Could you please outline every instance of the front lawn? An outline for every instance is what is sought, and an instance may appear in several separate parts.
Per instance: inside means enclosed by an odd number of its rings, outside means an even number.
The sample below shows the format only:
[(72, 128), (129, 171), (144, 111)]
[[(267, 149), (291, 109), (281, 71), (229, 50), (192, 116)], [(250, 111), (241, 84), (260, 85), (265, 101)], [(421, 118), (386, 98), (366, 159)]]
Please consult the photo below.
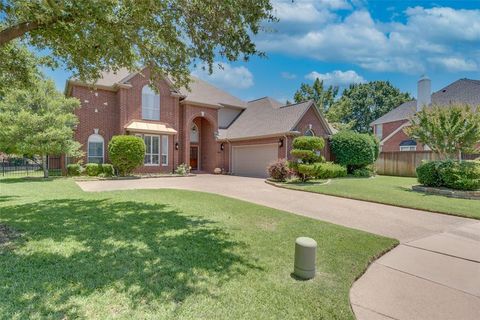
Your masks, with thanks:
[(344, 197), (375, 202), (431, 211), (455, 215), (472, 218), (480, 219), (480, 201), (476, 200), (457, 199), (434, 195), (428, 195), (410, 190), (412, 186), (418, 184), (416, 178), (385, 176), (377, 176), (373, 178), (341, 178), (333, 179), (326, 185), (324, 180), (320, 181), (310, 181), (306, 183), (284, 183), (282, 185), (288, 188)]
[[(370, 261), (396, 244), (394, 240), (236, 200), (211, 194), (174, 190), (145, 190), (92, 193), (83, 193), (71, 179), (38, 180), (4, 179), (0, 181), (0, 223), (11, 228), (16, 236), (7, 247), (0, 244), (0, 319), (264, 319), (353, 319), (348, 294), (353, 281), (363, 273)], [(302, 235), (313, 237), (318, 243), (318, 276), (312, 281), (298, 281), (291, 277), (295, 238)]]

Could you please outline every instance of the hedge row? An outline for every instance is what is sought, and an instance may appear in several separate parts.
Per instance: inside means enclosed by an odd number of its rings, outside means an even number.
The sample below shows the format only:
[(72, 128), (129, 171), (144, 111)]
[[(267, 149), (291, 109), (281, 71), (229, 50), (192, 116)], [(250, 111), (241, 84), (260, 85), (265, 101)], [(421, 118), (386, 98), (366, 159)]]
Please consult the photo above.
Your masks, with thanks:
[(84, 168), (79, 164), (71, 164), (67, 165), (67, 174), (70, 176), (78, 176), (84, 173), (89, 176), (104, 176), (109, 177), (115, 175), (114, 168), (111, 164), (105, 164), (87, 163)]

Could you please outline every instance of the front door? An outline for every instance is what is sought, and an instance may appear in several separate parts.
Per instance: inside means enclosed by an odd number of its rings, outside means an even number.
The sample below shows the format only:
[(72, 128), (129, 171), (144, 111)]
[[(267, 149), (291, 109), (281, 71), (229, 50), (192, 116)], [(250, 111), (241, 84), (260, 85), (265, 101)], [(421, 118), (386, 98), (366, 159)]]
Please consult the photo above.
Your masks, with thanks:
[(198, 146), (191, 146), (190, 149), (190, 166), (192, 170), (198, 170)]

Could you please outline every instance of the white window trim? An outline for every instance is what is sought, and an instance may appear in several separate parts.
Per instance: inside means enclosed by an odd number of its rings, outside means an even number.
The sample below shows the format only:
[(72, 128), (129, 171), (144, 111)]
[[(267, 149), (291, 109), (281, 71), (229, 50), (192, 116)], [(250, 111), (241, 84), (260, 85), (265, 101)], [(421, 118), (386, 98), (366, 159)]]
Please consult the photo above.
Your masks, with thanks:
[(101, 164), (105, 163), (105, 142), (103, 136), (97, 133), (94, 133), (88, 137), (87, 144), (87, 163), (92, 163), (88, 161), (91, 158), (101, 158), (98, 156), (90, 156), (90, 149), (89, 145), (92, 141), (92, 143), (97, 143), (101, 142), (102, 144), (102, 157), (101, 155), (102, 160)]
[[(383, 124), (379, 124), (375, 125), (375, 135), (381, 142), (383, 135)], [(379, 132), (378, 128), (381, 128), (380, 132)]]
[[(160, 166), (161, 158), (160, 160), (161, 153), (161, 149), (160, 151), (161, 145), (161, 136), (157, 135), (144, 134), (143, 137), (143, 139), (148, 136), (152, 138), (154, 137), (158, 137), (158, 146), (159, 150), (158, 154), (157, 154), (159, 158), (159, 162), (158, 164), (152, 163), (145, 163), (144, 161), (144, 166), (156, 167)], [(150, 158), (152, 155), (156, 155), (153, 153), (148, 153), (146, 149), (145, 151), (145, 155), (144, 156), (150, 155)], [(152, 140), (153, 142), (153, 139)]]
[[(159, 145), (160, 151), (160, 157), (159, 161), (161, 165), (165, 167), (168, 166), (169, 162), (169, 136), (167, 135), (162, 135), (160, 138), (160, 147)], [(163, 153), (163, 150), (164, 138), (165, 136), (166, 146), (166, 154)], [(164, 154), (166, 157), (166, 161), (167, 162), (163, 163), (163, 158)]]
[[(161, 111), (160, 95), (156, 93), (151, 89), (149, 85), (146, 85), (142, 87), (141, 96), (141, 116), (143, 120), (146, 120), (159, 121), (161, 117), (160, 115)], [(156, 98), (157, 96), (158, 98), (158, 119), (153, 117), (149, 118), (150, 117), (145, 117), (144, 112), (144, 95), (152, 95), (154, 96), (153, 100), (155, 104)], [(154, 112), (156, 107), (154, 104), (153, 108)], [(146, 92), (144, 94), (144, 91), (148, 91)]]
[(418, 146), (400, 146), (399, 149), (400, 147), (400, 151), (416, 151), (417, 147)]

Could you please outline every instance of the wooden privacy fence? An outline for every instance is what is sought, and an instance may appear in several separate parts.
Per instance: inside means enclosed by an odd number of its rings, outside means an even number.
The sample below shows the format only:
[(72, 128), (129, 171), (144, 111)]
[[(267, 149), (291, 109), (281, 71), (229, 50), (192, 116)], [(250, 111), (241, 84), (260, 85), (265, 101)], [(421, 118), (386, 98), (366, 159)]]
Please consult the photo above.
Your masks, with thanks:
[[(437, 154), (430, 151), (396, 151), (394, 152), (381, 152), (375, 165), (378, 174), (383, 175), (404, 176), (411, 177), (416, 177), (416, 168), (421, 165), (423, 160), (439, 160), (440, 156)], [(480, 154), (462, 154), (462, 160), (473, 160), (479, 158)]]
[(416, 177), (416, 168), (421, 164), (423, 160), (437, 160), (441, 158), (437, 154), (430, 151), (399, 151), (397, 152), (381, 152), (376, 162), (376, 169), (378, 174), (383, 175), (403, 176), (412, 177)]

